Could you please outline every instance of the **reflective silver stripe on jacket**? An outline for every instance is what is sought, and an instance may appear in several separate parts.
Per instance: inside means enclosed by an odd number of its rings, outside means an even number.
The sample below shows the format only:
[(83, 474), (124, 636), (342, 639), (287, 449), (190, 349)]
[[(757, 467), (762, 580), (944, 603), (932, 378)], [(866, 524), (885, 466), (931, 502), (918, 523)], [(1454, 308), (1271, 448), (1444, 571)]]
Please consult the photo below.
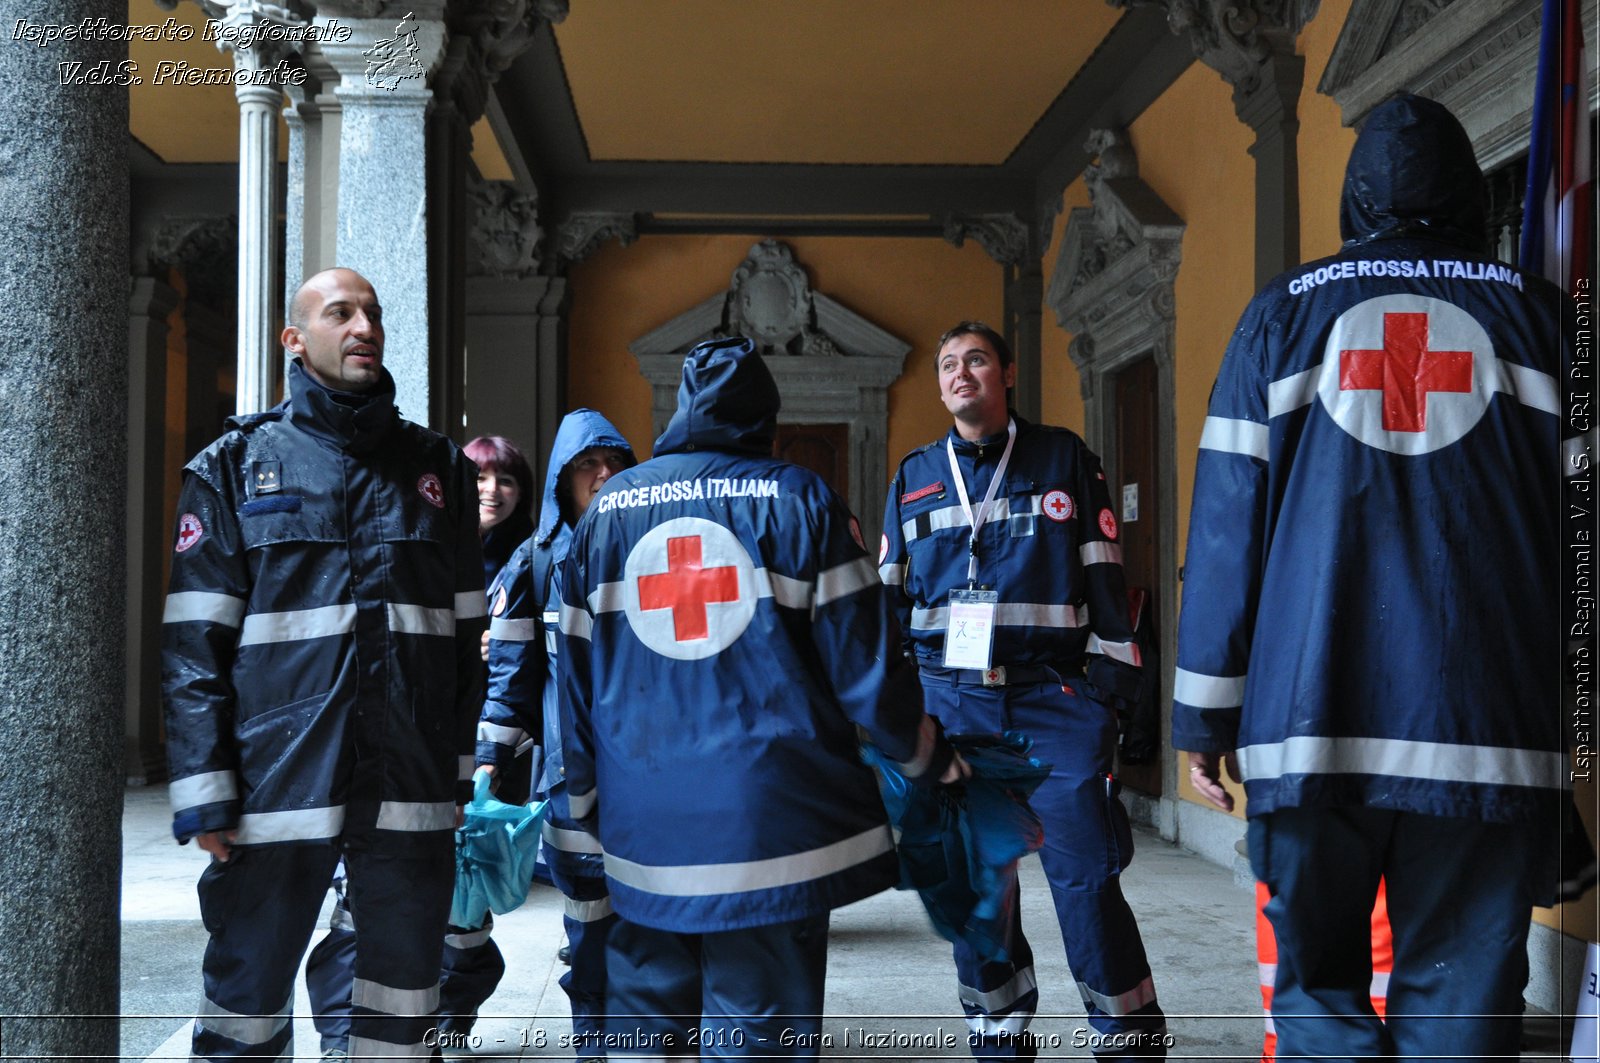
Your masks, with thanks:
[(491, 639), (506, 642), (523, 642), (532, 641), (538, 633), (538, 624), (533, 618), (511, 619), (497, 617), (490, 620), (489, 633)]
[(822, 571), (818, 574), (814, 605), (818, 608), (881, 583), (877, 571), (868, 558), (861, 557)]
[(603, 854), (603, 849), (599, 840), (591, 834), (585, 831), (556, 827), (547, 820), (541, 824), (541, 838), (552, 847), (565, 852), (578, 853)]
[(1135, 641), (1116, 642), (1108, 642), (1101, 640), (1096, 634), (1091, 634), (1085, 649), (1089, 653), (1099, 653), (1118, 661), (1138, 667), (1142, 665), (1141, 650)]
[(1198, 708), (1233, 708), (1242, 707), (1246, 684), (1246, 676), (1212, 676), (1177, 668), (1175, 672), (1173, 697), (1175, 701)]
[(212, 592), (189, 591), (172, 593), (166, 596), (162, 623), (211, 622), (233, 628), (240, 628), (247, 604), (244, 599), (230, 595)]
[(237, 797), (237, 783), (235, 773), (231, 770), (222, 770), (192, 776), (173, 781), (169, 787), (169, 800), (174, 813), (202, 805), (231, 800)]
[(1268, 417), (1273, 418), (1289, 413), (1316, 400), (1321, 369), (1321, 365), (1268, 384)]
[(452, 801), (436, 802), (410, 802), (384, 801), (380, 804), (376, 825), (380, 829), (411, 832), (453, 830), (455, 825), (455, 806)]
[(480, 719), (477, 729), (477, 740), (515, 747), (526, 737), (526, 732), (520, 727), (500, 725)]
[(341, 832), (345, 816), (345, 805), (327, 807), (248, 814), (241, 816), (235, 844), (261, 844), (290, 841), (316, 840), (337, 837)]
[(1244, 455), (1263, 461), (1269, 461), (1270, 432), (1267, 425), (1249, 420), (1208, 416), (1205, 421), (1199, 444), (1200, 449)]
[(365, 1037), (352, 1035), (348, 1041), (349, 1058), (353, 1060), (367, 1060), (371, 1061), (401, 1058), (432, 1059), (434, 1048), (421, 1042), (414, 1044), (398, 1044)]
[(906, 565), (902, 563), (885, 563), (879, 567), (878, 574), (882, 583), (889, 586), (903, 586)]
[(614, 914), (610, 896), (605, 896), (597, 899), (582, 901), (569, 898), (564, 899), (564, 914), (575, 921), (585, 923), (597, 922)]
[(1037, 989), (1035, 969), (1031, 965), (1016, 971), (1012, 978), (1002, 985), (986, 992), (958, 983), (959, 999), (964, 1005), (980, 1008), (987, 1013), (995, 1013), (1011, 1007), (1026, 994)]
[(1119, 1017), (1128, 1015), (1156, 1000), (1152, 977), (1148, 976), (1134, 987), (1124, 992), (1112, 995), (1103, 994), (1093, 989), (1081, 980), (1076, 983), (1086, 1006), (1092, 1004), (1108, 1015)]
[(669, 866), (641, 864), (607, 853), (605, 859), (606, 875), (635, 889), (666, 896), (705, 896), (777, 888), (816, 880), (854, 867), (884, 853), (893, 851), (892, 839), (887, 827), (874, 827), (853, 837), (805, 852), (760, 860), (715, 864)]
[[(1067, 628), (1079, 628), (1087, 626), (1087, 608), (1066, 604), (1012, 603), (1001, 602), (996, 608), (996, 626), (1021, 626)], [(947, 624), (947, 606), (930, 608), (913, 608), (911, 615), (911, 627), (916, 630), (943, 630)]]
[(389, 603), (386, 607), (389, 629), (396, 633), (437, 636), (452, 636), (455, 630), (456, 614), (450, 609), (425, 607), (417, 605)]
[(1365, 774), (1486, 785), (1505, 785), (1559, 789), (1567, 786), (1567, 757), (1564, 752), (1367, 737), (1331, 737), (1299, 736), (1276, 742), (1239, 748), (1238, 763), (1246, 781), (1257, 781), (1297, 774)]
[(1123, 559), (1121, 544), (1103, 541), (1090, 541), (1080, 545), (1079, 550), (1081, 563), (1086, 566), (1099, 563), (1121, 564)]
[(608, 612), (625, 610), (626, 590), (625, 583), (618, 581), (599, 584), (588, 597), (589, 611), (596, 615)]
[(796, 609), (808, 609), (812, 608), (813, 588), (811, 584), (764, 568), (756, 568), (753, 573), (756, 596), (763, 598), (770, 597), (780, 606)]
[(561, 621), (560, 625), (562, 632), (573, 637), (589, 640), (591, 635), (592, 621), (589, 613), (572, 607), (563, 602), (560, 609)]
[(1496, 390), (1507, 394), (1529, 407), (1557, 416), (1561, 413), (1560, 391), (1554, 378), (1546, 373), (1517, 363), (1495, 358), (1491, 368), (1490, 386)]
[(252, 614), (244, 618), (238, 646), (298, 641), (345, 634), (354, 630), (357, 611), (354, 602), (300, 610)]
[(455, 594), (453, 615), (455, 620), (466, 620), (479, 618), (487, 615), (487, 605), (484, 593), (480, 591), (462, 591)]
[(430, 1016), (439, 1009), (439, 987), (437, 983), (426, 988), (410, 989), (389, 986), (378, 982), (357, 977), (353, 979), (351, 1003), (355, 1006), (398, 1016)]
[[(902, 522), (902, 534), (906, 545), (918, 539), (918, 522), (927, 521), (929, 533), (970, 526), (964, 510), (958, 503), (925, 512)], [(1017, 498), (1017, 503), (1027, 505), (1013, 512), (1010, 497), (996, 497), (984, 523), (1004, 521), (1013, 515), (1035, 514), (1039, 512), (1040, 496), (1030, 495)]]
[(569, 794), (568, 800), (570, 816), (574, 819), (581, 819), (589, 815), (594, 809), (596, 802), (597, 792), (592, 790), (584, 794)]
[(286, 1001), (277, 1014), (254, 1016), (235, 1013), (203, 997), (195, 1022), (196, 1026), (246, 1045), (261, 1045), (273, 1039), (290, 1021), (292, 1000)]

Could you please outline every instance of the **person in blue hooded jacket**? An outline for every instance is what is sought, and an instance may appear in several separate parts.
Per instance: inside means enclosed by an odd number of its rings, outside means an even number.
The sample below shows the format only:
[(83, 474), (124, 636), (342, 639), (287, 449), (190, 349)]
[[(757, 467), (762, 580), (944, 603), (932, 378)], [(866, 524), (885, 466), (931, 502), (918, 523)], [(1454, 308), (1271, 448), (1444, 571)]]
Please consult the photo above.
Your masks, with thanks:
[(954, 779), (963, 768), (922, 706), (914, 671), (896, 651), (900, 636), (853, 516), (819, 476), (771, 457), (779, 396), (773, 378), (751, 341), (738, 337), (700, 343), (685, 360), (677, 410), (646, 463), (612, 477), (578, 524), (560, 577), (563, 741), (570, 813), (599, 838), (613, 905), (621, 918), (608, 939), (608, 1043), (617, 1054), (817, 1057), (830, 910), (895, 885), (898, 861), (874, 777), (859, 758), (858, 725), (915, 781)]
[[(1224, 810), (1234, 803), (1220, 781), (1225, 757), (1236, 757), (1248, 804), (1248, 851), (1279, 946), (1272, 1014), (1283, 1058), (1517, 1057), (1531, 907), (1550, 902), (1557, 873), (1555, 835), (1568, 778), (1560, 695), (1559, 510), (1563, 471), (1582, 445), (1563, 422), (1563, 387), (1573, 334), (1569, 303), (1554, 286), (1486, 255), (1483, 185), (1468, 135), (1442, 105), (1402, 94), (1370, 112), (1349, 158), (1341, 209), (1344, 250), (1276, 277), (1248, 305), (1221, 363), (1198, 453), (1179, 632), (1172, 745), (1188, 752), (1195, 790)], [(1385, 883), (1394, 939), (1386, 1022), (1371, 1009), (1368, 923), (1380, 877)]]
[(559, 597), (554, 575), (567, 555), (573, 527), (611, 476), (637, 463), (630, 445), (610, 422), (595, 410), (577, 409), (564, 417), (552, 446), (537, 528), (516, 550), (489, 587), (489, 684), (478, 734), (476, 761), (501, 774), (513, 764), (518, 749), (530, 743), (543, 752), (543, 765), (535, 765), (534, 795), (550, 801), (541, 831), (551, 878), (565, 898), (563, 918), (571, 967), (559, 980), (572, 1009), (576, 1053), (579, 1058), (602, 1058), (606, 987), (605, 952), (607, 935), (616, 921), (606, 888), (599, 849), (592, 837), (578, 830), (567, 807), (558, 709), (557, 644)]

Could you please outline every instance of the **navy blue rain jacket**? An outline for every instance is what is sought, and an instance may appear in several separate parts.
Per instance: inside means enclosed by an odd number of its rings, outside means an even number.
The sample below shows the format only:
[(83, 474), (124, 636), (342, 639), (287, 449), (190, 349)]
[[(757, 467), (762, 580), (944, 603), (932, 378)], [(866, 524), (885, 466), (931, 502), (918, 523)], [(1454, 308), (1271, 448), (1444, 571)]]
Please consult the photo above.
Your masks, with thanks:
[(1351, 154), (1341, 212), (1346, 248), (1277, 277), (1249, 304), (1225, 353), (1201, 438), (1189, 534), (1176, 675), (1173, 744), (1194, 751), (1238, 750), (1251, 816), (1286, 807), (1350, 804), (1486, 820), (1552, 822), (1567, 775), (1560, 703), (1559, 504), (1563, 472), (1563, 387), (1573, 331), (1562, 326), (1568, 302), (1552, 285), (1484, 255), (1481, 180), (1466, 133), (1442, 106), (1404, 95), (1372, 111)]
[(557, 822), (566, 819), (558, 703), (556, 631), (558, 627), (559, 590), (553, 575), (567, 553), (573, 528), (563, 521), (557, 489), (563, 470), (579, 453), (593, 447), (613, 447), (625, 453), (630, 464), (636, 460), (629, 444), (605, 417), (592, 409), (577, 409), (565, 415), (552, 447), (536, 531), (520, 545), (489, 588), (490, 638), (488, 690), (478, 734), (477, 761), (504, 770), (512, 765), (517, 748), (526, 740), (542, 743), (544, 762), (534, 781), (535, 791), (553, 799), (552, 814)]
[(483, 568), (477, 525), (475, 467), (449, 439), (399, 418), (389, 374), (371, 394), (356, 396), (333, 392), (313, 380), (297, 360), (289, 368), (290, 399), (269, 412), (232, 419), (230, 430), (185, 466), (163, 630), (163, 677), (175, 836), (182, 842), (202, 832), (237, 830), (238, 845), (324, 841), (344, 834), (354, 844), (448, 849), (456, 804), (468, 797), (474, 727), (482, 695)]
[(612, 477), (579, 523), (560, 579), (564, 740), (571, 811), (597, 827), (614, 908), (626, 920), (661, 929), (700, 933), (779, 923), (818, 914), (894, 885), (898, 866), (874, 775), (858, 759), (858, 724), (914, 779), (938, 778), (950, 756), (934, 722), (923, 713), (915, 673), (898, 650), (898, 631), (854, 520), (841, 500), (813, 473), (770, 457), (779, 397), (769, 372), (748, 340), (703, 343), (686, 360), (677, 413), (656, 444), (654, 459)]

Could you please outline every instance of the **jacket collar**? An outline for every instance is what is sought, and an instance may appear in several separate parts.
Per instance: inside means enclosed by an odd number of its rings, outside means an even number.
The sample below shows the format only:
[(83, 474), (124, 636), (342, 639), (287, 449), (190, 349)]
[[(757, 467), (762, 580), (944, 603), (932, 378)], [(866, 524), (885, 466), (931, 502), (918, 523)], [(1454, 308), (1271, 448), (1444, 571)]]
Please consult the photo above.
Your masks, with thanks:
[(376, 448), (387, 436), (399, 419), (398, 410), (394, 405), (395, 387), (392, 377), (385, 368), (378, 384), (371, 392), (356, 394), (333, 390), (318, 382), (304, 367), (300, 358), (291, 361), (288, 372), (290, 422), (306, 433), (351, 453), (366, 453)]
[[(1003, 426), (999, 432), (976, 441), (970, 441), (961, 436), (953, 424), (948, 433), (948, 437), (958, 454), (978, 455), (978, 457), (997, 456), (1004, 447), (1007, 437), (1007, 429)], [(1031, 425), (1014, 411), (1008, 409), (1009, 416), (1016, 424), (1019, 438)]]

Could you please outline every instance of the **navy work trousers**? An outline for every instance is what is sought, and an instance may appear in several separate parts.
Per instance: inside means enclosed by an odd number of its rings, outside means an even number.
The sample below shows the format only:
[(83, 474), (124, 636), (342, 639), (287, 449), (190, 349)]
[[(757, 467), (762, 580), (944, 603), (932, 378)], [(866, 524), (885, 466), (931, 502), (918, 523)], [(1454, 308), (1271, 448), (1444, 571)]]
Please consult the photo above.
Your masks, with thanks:
[[(1280, 1058), (1305, 1057), (1331, 1061), (1377, 1058), (1425, 1058), (1436, 1061), (1518, 1059), (1530, 916), (1542, 883), (1553, 878), (1551, 832), (1533, 827), (1358, 807), (1281, 809), (1249, 820), (1248, 841), (1252, 869), (1272, 895), (1265, 909), (1278, 941), (1278, 965), (1272, 1008)], [(1379, 1020), (1370, 1002), (1371, 962), (1368, 925), (1380, 876), (1385, 880), (1394, 951), (1386, 1020)]]
[(790, 922), (707, 934), (675, 933), (619, 921), (610, 932), (606, 948), (610, 1010), (606, 1025), (606, 1047), (611, 1058), (785, 1058), (816, 1061), (820, 1052), (821, 1017), (826, 973), (828, 914)]
[[(194, 1031), (193, 1053), (196, 1058), (276, 1057), (286, 1052), (292, 1037), (293, 981), (315, 927), (322, 901), (340, 855), (340, 846), (332, 842), (235, 848), (227, 862), (211, 862), (198, 886), (202, 919), (211, 936), (203, 960), (204, 998)], [(435, 1019), (442, 943), (454, 880), (451, 848), (445, 838), (437, 856), (395, 856), (351, 849), (345, 852), (351, 909), (365, 928), (355, 955), (350, 1054), (377, 1058), (416, 1058)]]
[[(1030, 755), (1052, 766), (1051, 773), (1029, 799), (1046, 832), (1039, 856), (1050, 885), (1066, 953), (1091, 1026), (1091, 1047), (1099, 1058), (1163, 1058), (1167, 1031), (1136, 920), (1120, 888), (1120, 873), (1132, 858), (1131, 830), (1110, 772), (1116, 733), (1115, 714), (1074, 688), (1052, 683), (994, 687), (964, 684), (926, 673), (922, 676), (926, 712), (939, 718), (949, 734), (992, 734), (1018, 730), (1034, 740)], [(1022, 931), (1020, 906), (1013, 903), (1014, 920), (1006, 963), (985, 963), (964, 943), (954, 945), (955, 965), (973, 1053), (980, 1058), (1034, 1058), (1026, 1030), (1039, 1004), (1031, 950)]]

